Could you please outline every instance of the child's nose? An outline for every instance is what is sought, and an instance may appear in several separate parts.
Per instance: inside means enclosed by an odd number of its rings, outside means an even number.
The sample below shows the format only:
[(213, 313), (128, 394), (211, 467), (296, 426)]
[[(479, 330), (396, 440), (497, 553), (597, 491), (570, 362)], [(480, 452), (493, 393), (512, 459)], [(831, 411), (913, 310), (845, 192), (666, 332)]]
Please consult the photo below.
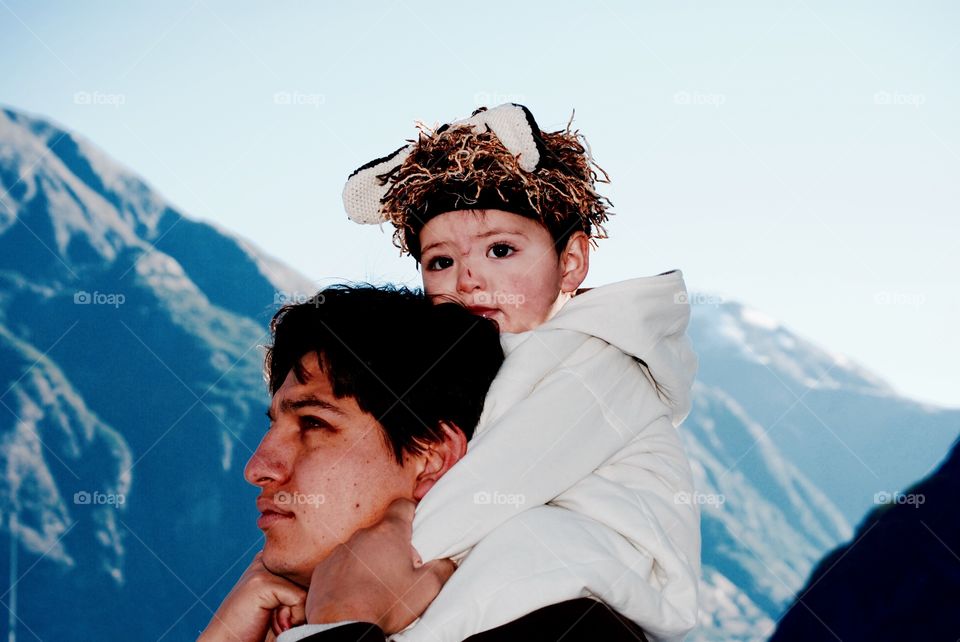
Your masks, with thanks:
[(457, 287), (459, 292), (468, 293), (483, 287), (483, 282), (476, 270), (472, 269), (470, 265), (462, 263), (459, 270), (458, 275)]

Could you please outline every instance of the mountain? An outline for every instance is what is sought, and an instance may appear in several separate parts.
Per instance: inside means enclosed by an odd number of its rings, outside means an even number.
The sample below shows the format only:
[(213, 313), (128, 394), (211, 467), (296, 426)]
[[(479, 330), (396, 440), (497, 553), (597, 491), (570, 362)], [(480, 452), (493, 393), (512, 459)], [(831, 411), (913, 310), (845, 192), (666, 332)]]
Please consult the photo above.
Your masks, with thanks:
[(960, 635), (960, 611), (956, 606), (960, 593), (960, 519), (955, 508), (960, 486), (960, 447), (959, 443), (935, 473), (899, 494), (890, 496), (885, 503), (874, 509), (859, 527), (852, 541), (838, 548), (822, 560), (779, 624), (771, 642), (786, 642), (837, 638), (852, 642), (885, 639), (907, 640), (920, 639), (930, 642), (954, 642)]
[[(878, 493), (898, 491), (931, 471), (944, 457), (960, 428), (960, 412), (909, 400), (896, 392), (891, 386), (847, 358), (819, 348), (764, 313), (737, 302), (727, 302), (709, 295), (698, 295), (694, 301), (713, 302), (695, 305), (689, 334), (700, 357), (699, 382), (723, 389), (765, 432), (770, 442), (820, 489), (843, 489), (843, 493), (829, 493), (849, 523), (857, 523)], [(762, 454), (747, 447), (740, 454), (739, 470), (752, 471), (764, 465)]]
[(846, 357), (825, 351), (759, 310), (706, 293), (691, 293), (692, 312), (689, 333), (700, 359), (694, 407), (682, 429), (698, 487), (706, 496), (702, 513), (703, 552), (702, 623), (692, 640), (766, 640), (821, 556), (852, 536), (851, 524), (857, 524), (879, 496), (896, 493), (937, 466), (960, 431), (960, 412), (914, 402)]
[(114, 639), (133, 637), (193, 639), (262, 539), (254, 524), (256, 490), (242, 479), (242, 467), (263, 433), (266, 401), (259, 347), (269, 338), (265, 327), (277, 299), (314, 290), (310, 283), (225, 231), (183, 216), (136, 176), (113, 163), (87, 141), (41, 119), (4, 108), (0, 114), (0, 380), (0, 455), (6, 482), (0, 492), (5, 562), (15, 565), (18, 627), (22, 636), (55, 639)]
[[(784, 458), (763, 434), (763, 429), (750, 418), (739, 404), (723, 391), (697, 383), (695, 390), (695, 408), (685, 423), (684, 439), (694, 470), (696, 488), (701, 492), (704, 592), (718, 601), (711, 618), (725, 612), (731, 623), (754, 623), (745, 639), (763, 638), (756, 631), (769, 631), (774, 617), (782, 610), (822, 552), (850, 535), (850, 527), (833, 503), (792, 464)], [(751, 447), (760, 451), (761, 468), (742, 470), (737, 468), (740, 453)], [(718, 624), (704, 629), (705, 639), (740, 639)], [(722, 608), (725, 597), (743, 608)]]
[[(0, 373), (0, 461), (6, 482), (0, 490), (0, 574), (15, 579), (0, 598), (15, 614), (20, 636), (56, 639), (136, 639), (193, 640), (262, 542), (253, 501), (258, 491), (243, 480), (242, 469), (265, 428), (260, 346), (268, 340), (267, 323), (278, 302), (314, 292), (311, 282), (225, 230), (185, 216), (136, 176), (79, 136), (41, 118), (4, 108), (0, 113)], [(694, 468), (703, 518), (702, 625), (690, 640), (760, 640), (769, 635), (821, 556), (848, 539), (878, 491), (896, 491), (934, 468), (957, 433), (957, 412), (915, 404), (851, 362), (820, 349), (749, 307), (696, 295), (690, 331), (702, 365), (692, 413), (681, 429)]]

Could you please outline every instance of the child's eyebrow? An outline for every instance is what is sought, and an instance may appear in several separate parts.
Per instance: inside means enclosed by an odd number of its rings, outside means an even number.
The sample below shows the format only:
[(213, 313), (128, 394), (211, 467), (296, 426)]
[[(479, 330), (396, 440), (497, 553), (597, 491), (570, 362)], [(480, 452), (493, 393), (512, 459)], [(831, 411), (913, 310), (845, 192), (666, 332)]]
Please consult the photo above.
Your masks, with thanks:
[(503, 234), (507, 234), (519, 236), (526, 238), (527, 235), (523, 232), (519, 230), (501, 229), (492, 230), (478, 234), (474, 238), (485, 238), (496, 235)]
[[(527, 236), (522, 230), (504, 229), (493, 229), (474, 235), (474, 239), (481, 239), (503, 234), (519, 236), (527, 240)], [(431, 249), (440, 246), (448, 245), (450, 241), (437, 241), (424, 246), (421, 250), (421, 254), (424, 254)]]
[(421, 249), (421, 254), (425, 254), (431, 249), (435, 247), (446, 245), (448, 241), (439, 241), (428, 244)]

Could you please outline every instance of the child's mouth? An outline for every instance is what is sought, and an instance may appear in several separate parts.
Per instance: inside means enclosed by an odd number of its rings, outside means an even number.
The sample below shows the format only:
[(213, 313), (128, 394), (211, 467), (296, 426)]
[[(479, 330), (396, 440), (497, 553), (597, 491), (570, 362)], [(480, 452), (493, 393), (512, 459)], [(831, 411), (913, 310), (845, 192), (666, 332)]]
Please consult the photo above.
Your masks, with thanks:
[(482, 316), (486, 318), (491, 318), (500, 311), (496, 308), (481, 306), (467, 306), (467, 309), (473, 314), (478, 316)]

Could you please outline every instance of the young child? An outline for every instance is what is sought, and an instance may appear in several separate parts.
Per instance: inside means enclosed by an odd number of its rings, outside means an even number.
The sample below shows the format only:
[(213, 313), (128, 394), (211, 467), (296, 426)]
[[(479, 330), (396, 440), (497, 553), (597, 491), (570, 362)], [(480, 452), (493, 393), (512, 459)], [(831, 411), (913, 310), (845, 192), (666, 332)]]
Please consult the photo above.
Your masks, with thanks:
[(349, 218), (364, 224), (393, 223), (395, 243), (419, 263), (425, 292), (437, 300), (454, 300), (498, 322), (506, 359), (486, 398), (483, 413), (465, 457), (445, 475), (418, 505), (412, 542), (424, 561), (451, 556), (460, 567), (420, 619), (393, 640), (461, 640), (548, 605), (584, 596), (595, 597), (640, 625), (652, 640), (681, 640), (696, 624), (700, 558), (699, 509), (693, 501), (692, 472), (676, 429), (689, 412), (697, 359), (685, 333), (690, 314), (682, 274), (677, 270), (580, 291), (588, 270), (590, 245), (604, 236), (610, 202), (597, 194), (595, 166), (578, 131), (541, 132), (528, 109), (508, 103), (431, 131), (423, 127), (416, 141), (353, 172), (343, 192)]

